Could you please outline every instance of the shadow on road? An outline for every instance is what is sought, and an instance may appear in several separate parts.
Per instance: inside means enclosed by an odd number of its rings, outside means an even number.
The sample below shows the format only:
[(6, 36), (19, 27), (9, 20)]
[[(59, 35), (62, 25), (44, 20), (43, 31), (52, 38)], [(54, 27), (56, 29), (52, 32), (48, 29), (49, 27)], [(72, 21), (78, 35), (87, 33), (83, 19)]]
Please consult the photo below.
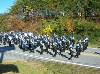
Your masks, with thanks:
[(37, 50), (35, 51), (38, 52), (40, 55), (41, 53), (41, 51)]
[(62, 54), (59, 54), (63, 57), (68, 58), (66, 55)]
[(19, 73), (19, 71), (16, 65), (10, 64), (0, 64), (0, 74), (9, 73), (7, 72)]
[(52, 52), (48, 51), (46, 52), (53, 56), (54, 54)]
[(0, 63), (2, 63), (4, 57), (4, 53), (8, 51), (15, 50), (15, 46), (13, 44), (11, 47), (9, 46), (0, 47)]

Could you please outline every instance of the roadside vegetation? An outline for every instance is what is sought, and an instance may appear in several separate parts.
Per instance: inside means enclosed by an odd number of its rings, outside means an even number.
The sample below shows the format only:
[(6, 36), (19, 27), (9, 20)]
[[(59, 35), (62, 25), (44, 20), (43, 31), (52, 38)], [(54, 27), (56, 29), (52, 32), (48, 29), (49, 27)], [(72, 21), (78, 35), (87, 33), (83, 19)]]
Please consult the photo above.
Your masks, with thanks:
[(0, 64), (0, 73), (5, 74), (100, 74), (100, 69), (90, 68), (84, 67), (73, 65), (68, 64), (64, 64), (52, 62), (42, 62), (38, 61), (28, 62), (16, 61), (18, 62), (7, 62)]

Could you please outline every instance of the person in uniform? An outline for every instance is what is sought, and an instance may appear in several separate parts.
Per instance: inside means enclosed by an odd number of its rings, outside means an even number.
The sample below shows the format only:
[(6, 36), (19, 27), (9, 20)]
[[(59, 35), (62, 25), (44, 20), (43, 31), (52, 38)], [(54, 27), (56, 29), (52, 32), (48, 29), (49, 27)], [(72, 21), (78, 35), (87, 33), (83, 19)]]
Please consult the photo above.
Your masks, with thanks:
[(76, 53), (75, 57), (78, 58), (82, 50), (81, 49), (81, 40), (79, 40), (76, 45)]
[(9, 46), (11, 46), (12, 36), (9, 35), (8, 38), (8, 42)]
[(73, 35), (71, 35), (69, 39), (70, 40), (70, 44), (74, 45), (73, 46), (74, 48), (75, 40), (75, 39)]
[(47, 53), (48, 55), (49, 44), (49, 40), (47, 35), (45, 35), (44, 38), (44, 44), (46, 48), (45, 50)]
[(60, 55), (63, 49), (62, 44), (62, 42), (60, 38), (59, 38), (57, 38), (57, 41), (56, 50), (59, 50)]
[(29, 48), (30, 46), (30, 51), (34, 53), (34, 49), (35, 50), (37, 46), (36, 47), (37, 44), (34, 39), (34, 37), (32, 37), (30, 41), (30, 45)]
[(70, 56), (68, 59), (68, 60), (73, 59), (71, 58), (75, 55), (73, 55), (74, 51), (73, 52), (74, 46), (73, 48), (73, 44), (74, 43), (70, 44), (69, 48), (70, 54), (69, 52)]
[(86, 36), (84, 40), (85, 40), (86, 49), (87, 49), (89, 40), (88, 36), (87, 38)]
[(20, 34), (19, 37), (19, 48), (22, 49), (23, 41), (24, 39), (22, 34)]
[(57, 54), (57, 42), (53, 42), (53, 50), (54, 54), (53, 56), (54, 58)]
[(84, 52), (87, 48), (88, 46), (88, 41), (89, 41), (88, 37), (85, 37), (82, 43), (83, 49)]
[(57, 49), (58, 48), (57, 44), (58, 46), (57, 41), (58, 38), (56, 34), (54, 34), (52, 38), (52, 49), (54, 53), (53, 57), (56, 57), (57, 53)]
[(3, 33), (1, 31), (0, 36), (0, 46), (2, 43)]
[(67, 40), (65, 36), (61, 36), (61, 40), (62, 44), (61, 43), (62, 47), (64, 53), (65, 51), (67, 47), (66, 48), (67, 42)]
[(3, 33), (3, 45), (6, 45), (7, 41), (7, 37), (8, 37), (7, 33)]
[(18, 45), (17, 44), (19, 43), (19, 39), (17, 38), (19, 38), (17, 33), (13, 36), (13, 40), (14, 44)]
[(40, 42), (40, 47), (41, 51), (40, 54), (43, 54), (44, 50), (44, 46), (45, 46), (42, 40)]

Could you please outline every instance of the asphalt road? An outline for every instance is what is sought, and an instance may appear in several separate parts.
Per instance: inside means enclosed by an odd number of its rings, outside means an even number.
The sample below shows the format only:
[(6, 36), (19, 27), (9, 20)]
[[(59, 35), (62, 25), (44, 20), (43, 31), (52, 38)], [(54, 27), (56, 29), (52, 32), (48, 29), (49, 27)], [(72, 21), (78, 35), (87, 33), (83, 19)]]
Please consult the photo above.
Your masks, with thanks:
[(31, 61), (35, 59), (35, 60), (38, 59), (36, 60), (49, 61), (53, 61), (63, 63), (72, 64), (76, 64), (77, 65), (91, 67), (100, 68), (100, 56), (99, 52), (100, 54), (100, 49), (93, 48), (89, 48), (84, 52), (82, 52), (80, 56), (78, 57), (80, 58), (74, 58), (74, 57), (70, 60), (67, 59), (71, 56), (68, 54), (68, 51), (62, 53), (62, 55), (58, 54), (57, 55), (56, 57), (52, 57), (52, 54), (55, 54), (53, 52), (49, 50), (51, 53), (46, 54), (48, 53), (44, 52), (43, 55), (40, 55), (39, 50), (41, 49), (37, 48), (36, 50), (38, 50), (34, 52), (36, 53), (34, 53), (27, 51), (23, 52), (21, 49), (20, 50), (18, 46), (9, 47), (2, 45), (0, 45), (0, 60), (1, 64), (3, 61), (10, 60), (17, 61), (18, 60)]

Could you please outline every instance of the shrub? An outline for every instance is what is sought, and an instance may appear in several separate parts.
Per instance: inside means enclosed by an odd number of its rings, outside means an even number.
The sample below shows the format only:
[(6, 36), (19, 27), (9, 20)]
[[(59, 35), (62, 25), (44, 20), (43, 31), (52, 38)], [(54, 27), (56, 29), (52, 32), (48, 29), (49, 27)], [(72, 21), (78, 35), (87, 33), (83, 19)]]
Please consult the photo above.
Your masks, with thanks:
[[(65, 31), (64, 23), (65, 24), (63, 21), (65, 20), (60, 17), (56, 20), (49, 20), (51, 19), (47, 20), (42, 20), (42, 25), (43, 23), (42, 28), (43, 29), (41, 29), (44, 34), (48, 29), (48, 32), (52, 33), (50, 34), (55, 33), (59, 35), (63, 34)], [(52, 31), (53, 32), (50, 32), (50, 28)], [(44, 29), (44, 33), (43, 31)]]
[(83, 34), (81, 33), (86, 34), (91, 33), (95, 31), (96, 30), (95, 25), (96, 27), (96, 23), (87, 21), (85, 20), (74, 20), (74, 29), (76, 34)]

